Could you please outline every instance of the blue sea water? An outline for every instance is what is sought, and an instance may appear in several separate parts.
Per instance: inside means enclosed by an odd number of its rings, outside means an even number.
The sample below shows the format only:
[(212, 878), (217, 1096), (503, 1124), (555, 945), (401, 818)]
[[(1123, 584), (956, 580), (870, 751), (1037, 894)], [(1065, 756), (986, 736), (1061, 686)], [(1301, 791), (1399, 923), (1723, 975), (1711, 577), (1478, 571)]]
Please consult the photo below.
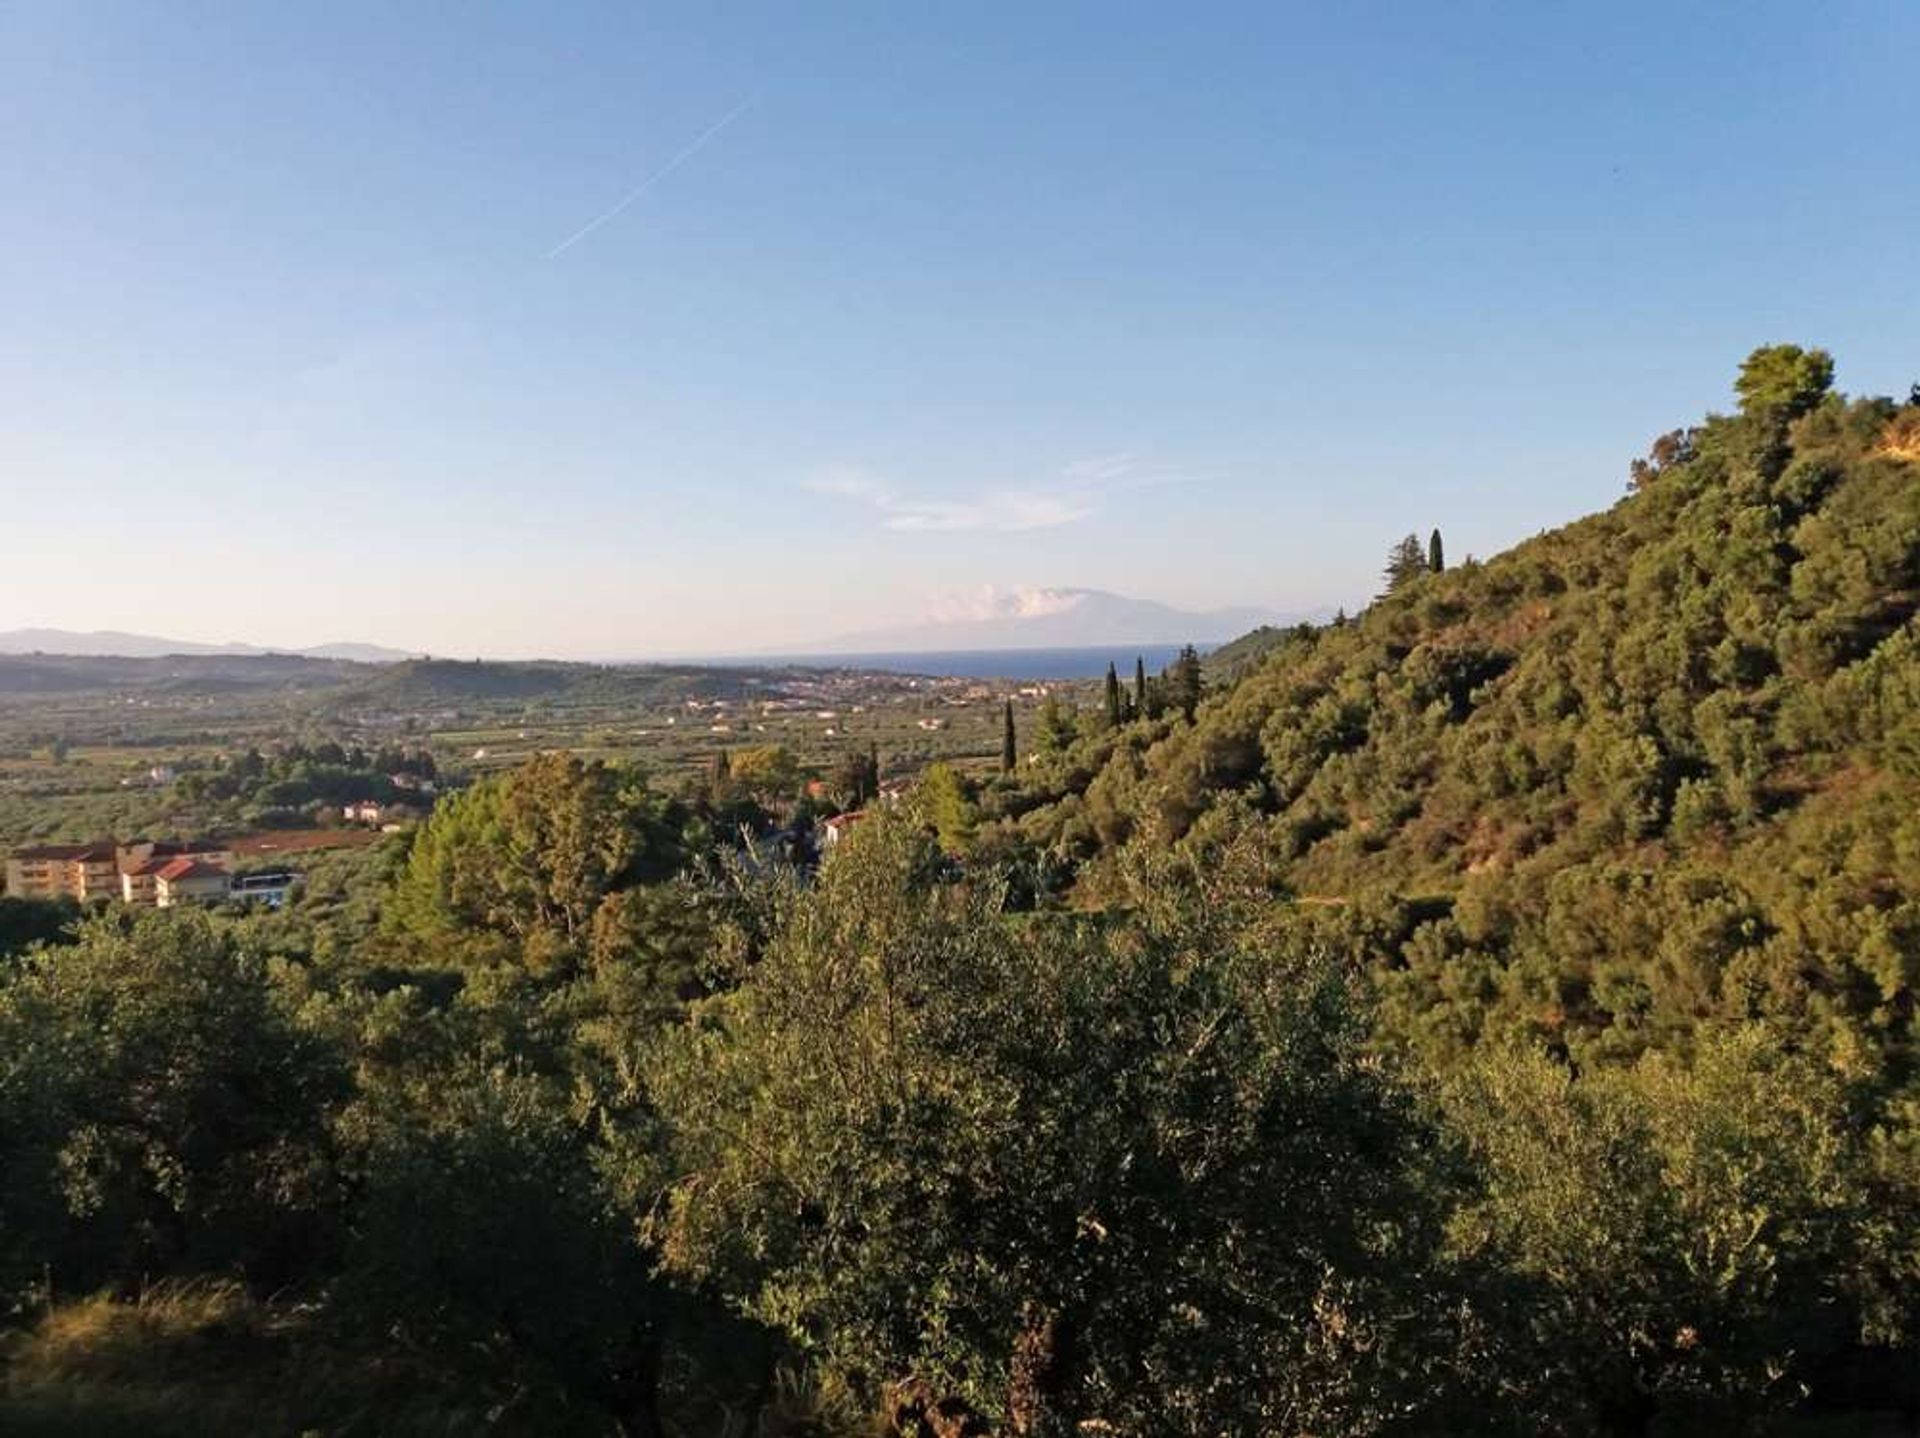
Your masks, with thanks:
[[(1103, 677), (1110, 662), (1123, 677), (1131, 679), (1136, 659), (1143, 659), (1149, 674), (1157, 674), (1177, 656), (1180, 646), (1163, 644), (1092, 647), (803, 655), (730, 659), (717, 663), (863, 669), (902, 673), (988, 679), (1071, 680)], [(1207, 646), (1197, 646), (1204, 655)]]

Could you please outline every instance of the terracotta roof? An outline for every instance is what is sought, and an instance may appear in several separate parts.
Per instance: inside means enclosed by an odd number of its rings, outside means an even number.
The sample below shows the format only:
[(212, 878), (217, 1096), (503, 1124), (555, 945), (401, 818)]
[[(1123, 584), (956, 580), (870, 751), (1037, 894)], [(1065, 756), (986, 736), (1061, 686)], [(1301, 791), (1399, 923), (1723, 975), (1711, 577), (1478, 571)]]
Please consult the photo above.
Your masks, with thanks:
[(171, 860), (156, 871), (156, 876), (169, 882), (175, 882), (181, 879), (218, 876), (225, 877), (227, 871), (185, 856)]

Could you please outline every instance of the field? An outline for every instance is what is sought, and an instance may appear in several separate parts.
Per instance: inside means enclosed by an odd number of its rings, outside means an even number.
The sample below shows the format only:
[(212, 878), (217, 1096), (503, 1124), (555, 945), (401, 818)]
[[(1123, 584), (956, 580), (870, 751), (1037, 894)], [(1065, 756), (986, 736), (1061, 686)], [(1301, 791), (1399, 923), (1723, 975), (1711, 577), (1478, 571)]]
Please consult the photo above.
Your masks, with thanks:
[(254, 859), (368, 842), (370, 831), (306, 826), (238, 804), (195, 797), (181, 776), (214, 772), (249, 751), (329, 742), (370, 751), (401, 749), (430, 753), (446, 787), (519, 763), (538, 752), (563, 748), (591, 757), (636, 761), (669, 788), (705, 771), (718, 752), (779, 744), (804, 768), (825, 769), (852, 752), (877, 751), (884, 775), (908, 775), (937, 759), (980, 768), (999, 762), (1004, 702), (1011, 701), (1023, 736), (1049, 693), (1087, 693), (1091, 686), (1030, 680), (984, 681), (861, 670), (417, 663), (382, 667), (274, 658), (193, 661), (53, 660), (0, 658), (0, 848), (113, 834), (225, 836)]

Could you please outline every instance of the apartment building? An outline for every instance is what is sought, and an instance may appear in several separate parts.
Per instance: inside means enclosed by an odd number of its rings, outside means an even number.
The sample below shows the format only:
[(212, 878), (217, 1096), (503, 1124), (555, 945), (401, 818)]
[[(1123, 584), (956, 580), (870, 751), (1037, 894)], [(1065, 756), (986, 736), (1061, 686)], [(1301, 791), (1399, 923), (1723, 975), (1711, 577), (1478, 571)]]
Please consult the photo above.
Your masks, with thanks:
[(83, 844), (33, 846), (13, 852), (6, 860), (6, 892), (14, 897), (43, 898), (70, 897), (83, 903), (99, 900), (117, 900), (133, 904), (152, 904), (158, 901), (157, 881), (160, 870), (175, 860), (185, 859), (226, 872), (231, 870), (234, 853), (215, 842), (133, 840), (123, 844), (108, 838)]

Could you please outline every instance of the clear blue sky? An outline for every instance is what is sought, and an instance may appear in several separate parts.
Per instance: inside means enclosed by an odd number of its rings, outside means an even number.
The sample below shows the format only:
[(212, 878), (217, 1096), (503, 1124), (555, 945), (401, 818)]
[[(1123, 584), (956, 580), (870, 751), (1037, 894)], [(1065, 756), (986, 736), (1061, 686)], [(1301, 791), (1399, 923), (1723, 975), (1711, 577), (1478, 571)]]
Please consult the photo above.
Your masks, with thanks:
[(10, 0), (0, 22), (0, 622), (294, 643), (350, 637), (456, 653), (600, 656), (763, 648), (900, 620), (986, 586), (1087, 585), (1190, 606), (1355, 604), (1395, 535), (1442, 524), (1453, 554), (1484, 553), (1615, 500), (1628, 459), (1653, 433), (1727, 404), (1732, 368), (1753, 344), (1788, 339), (1832, 348), (1844, 388), (1899, 393), (1920, 376), (1920, 7), (1913, 4), (1160, 6), (117, 3)]

